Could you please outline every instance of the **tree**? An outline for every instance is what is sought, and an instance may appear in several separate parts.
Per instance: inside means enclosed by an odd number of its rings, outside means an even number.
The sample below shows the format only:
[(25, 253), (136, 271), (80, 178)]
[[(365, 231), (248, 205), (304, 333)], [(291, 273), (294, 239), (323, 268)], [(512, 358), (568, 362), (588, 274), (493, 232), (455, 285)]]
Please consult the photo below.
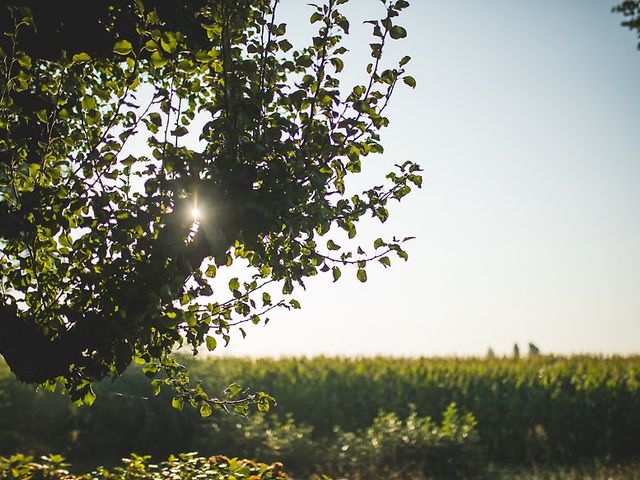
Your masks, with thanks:
[[(1, 21), (7, 32), (1, 43), (0, 150), (0, 265), (2, 274), (0, 310), (0, 352), (18, 379), (52, 389), (61, 384), (75, 402), (93, 403), (92, 382), (122, 373), (133, 361), (142, 364), (156, 392), (165, 384), (175, 389), (174, 407), (181, 408), (186, 399), (209, 415), (212, 407), (232, 405), (243, 412), (251, 401), (266, 409), (271, 398), (263, 394), (249, 395), (233, 384), (222, 399), (213, 398), (189, 382), (186, 370), (169, 355), (178, 346), (215, 349), (220, 339), (227, 345), (233, 328), (246, 323), (267, 323), (270, 309), (301, 307), (290, 295), (310, 276), (329, 271), (337, 282), (345, 266), (353, 266), (360, 281), (366, 281), (366, 265), (374, 261), (390, 267), (390, 253), (407, 260), (401, 241), (377, 239), (371, 248), (342, 248), (336, 243), (338, 231), (353, 240), (358, 220), (367, 214), (385, 222), (389, 200), (399, 200), (421, 183), (420, 167), (409, 160), (387, 175), (386, 182), (355, 195), (346, 188), (347, 176), (360, 172), (363, 158), (383, 151), (378, 131), (390, 123), (383, 114), (399, 82), (415, 88), (415, 80), (404, 73), (409, 57), (403, 57), (393, 69), (383, 67), (384, 46), (407, 35), (396, 19), (409, 3), (403, 0), (383, 0), (382, 19), (370, 21), (373, 37), (366, 81), (347, 90), (340, 82), (346, 50), (340, 41), (349, 31), (349, 21), (339, 10), (347, 0), (332, 0), (314, 6), (310, 21), (317, 30), (311, 45), (296, 49), (286, 38), (286, 25), (277, 22), (278, 0), (217, 0), (192, 2), (138, 0), (89, 3), (79, 23), (73, 8), (50, 2), (22, 2), (14, 0)], [(214, 283), (219, 271), (238, 263), (253, 273), (245, 282), (233, 276), (223, 288)], [(143, 154), (129, 144), (142, 142), (148, 148)]]
[[(622, 14), (625, 18), (622, 25), (637, 33), (637, 34), (640, 39), (640, 1), (636, 0), (626, 0), (613, 8), (613, 12)], [(640, 49), (640, 43), (638, 43), (638, 49)]]

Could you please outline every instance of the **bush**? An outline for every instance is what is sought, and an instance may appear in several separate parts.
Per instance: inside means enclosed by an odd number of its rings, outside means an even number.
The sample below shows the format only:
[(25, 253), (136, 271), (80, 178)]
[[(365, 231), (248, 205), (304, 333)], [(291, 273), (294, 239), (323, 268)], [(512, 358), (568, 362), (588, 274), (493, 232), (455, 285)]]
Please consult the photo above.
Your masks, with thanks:
[(477, 422), (471, 413), (459, 414), (456, 406), (453, 402), (445, 410), (442, 421), (439, 425), (429, 417), (418, 417), (414, 406), (410, 406), (410, 415), (403, 421), (394, 413), (380, 412), (371, 426), (363, 431), (354, 433), (341, 431), (338, 426), (335, 430), (336, 438), (332, 449), (333, 457), (330, 468), (331, 473), (342, 475), (351, 479), (390, 478), (462, 478), (478, 472), (481, 467), (481, 459), (476, 428)]
[(221, 417), (214, 420), (210, 427), (213, 431), (203, 432), (198, 448), (202, 451), (216, 451), (243, 455), (265, 462), (281, 461), (293, 475), (306, 478), (314, 474), (325, 474), (352, 479), (401, 478), (462, 478), (479, 471), (482, 465), (475, 419), (471, 413), (460, 414), (455, 404), (450, 404), (442, 416), (442, 422), (438, 423), (429, 417), (420, 417), (413, 406), (409, 407), (410, 414), (403, 420), (395, 413), (381, 411), (368, 428), (347, 432), (336, 426), (331, 436), (316, 435), (312, 426), (297, 422), (288, 414), (283, 421), (274, 415), (266, 416), (256, 415), (245, 418)]
[(247, 417), (224, 415), (214, 417), (209, 425), (200, 431), (199, 440), (195, 445), (196, 450), (207, 452), (217, 452), (228, 455), (239, 455), (258, 459), (264, 462), (281, 462), (286, 466), (288, 471), (300, 474), (308, 474), (325, 460), (322, 453), (324, 446), (323, 442), (313, 437), (313, 427), (303, 424), (296, 423), (290, 414), (285, 416), (284, 421), (275, 415), (254, 414)]

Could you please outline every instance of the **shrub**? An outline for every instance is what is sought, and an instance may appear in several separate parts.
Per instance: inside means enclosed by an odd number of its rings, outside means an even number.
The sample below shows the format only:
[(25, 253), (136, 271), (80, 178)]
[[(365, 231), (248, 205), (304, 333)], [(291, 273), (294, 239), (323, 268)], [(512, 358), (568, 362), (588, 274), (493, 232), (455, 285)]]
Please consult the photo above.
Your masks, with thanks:
[(281, 461), (291, 473), (304, 479), (314, 474), (325, 474), (352, 479), (399, 478), (461, 478), (479, 470), (482, 464), (476, 428), (477, 422), (471, 413), (461, 414), (453, 403), (446, 408), (440, 424), (429, 417), (420, 417), (413, 406), (409, 407), (409, 414), (403, 419), (395, 413), (380, 411), (369, 427), (352, 431), (346, 431), (336, 426), (331, 436), (318, 435), (311, 426), (296, 421), (290, 414), (283, 420), (274, 415), (243, 418), (224, 417), (216, 418), (210, 425), (212, 431), (201, 434), (202, 441), (197, 447), (202, 451), (215, 451), (238, 454), (266, 462)]
[(343, 432), (338, 426), (335, 430), (336, 437), (333, 450), (334, 456), (331, 467), (332, 473), (346, 476), (351, 479), (368, 478), (463, 478), (479, 470), (481, 462), (476, 427), (477, 423), (472, 413), (460, 414), (454, 402), (444, 411), (442, 423), (438, 424), (429, 417), (419, 417), (413, 405), (410, 406), (410, 413), (404, 421), (394, 413), (380, 412), (371, 426), (360, 432)]

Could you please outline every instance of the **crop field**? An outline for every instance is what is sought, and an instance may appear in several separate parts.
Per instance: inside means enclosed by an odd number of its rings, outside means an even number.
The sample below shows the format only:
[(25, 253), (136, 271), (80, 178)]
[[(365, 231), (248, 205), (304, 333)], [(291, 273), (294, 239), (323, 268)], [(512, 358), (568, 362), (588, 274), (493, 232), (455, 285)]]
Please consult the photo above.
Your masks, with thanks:
[(60, 453), (83, 472), (101, 465), (113, 466), (132, 453), (163, 459), (175, 453), (196, 451), (205, 456), (218, 455), (247, 458), (266, 463), (281, 462), (293, 478), (308, 478), (322, 474), (338, 478), (634, 478), (640, 477), (640, 357), (538, 356), (525, 358), (431, 358), (415, 359), (371, 358), (209, 359), (197, 361), (186, 359), (194, 376), (203, 381), (209, 391), (221, 391), (231, 382), (271, 393), (279, 403), (268, 415), (250, 414), (247, 418), (217, 413), (203, 420), (194, 409), (172, 410), (169, 391), (154, 397), (144, 376), (133, 368), (120, 380), (101, 383), (96, 390), (98, 398), (92, 408), (73, 408), (63, 396), (30, 390), (14, 381), (4, 365), (0, 371), (0, 455)]

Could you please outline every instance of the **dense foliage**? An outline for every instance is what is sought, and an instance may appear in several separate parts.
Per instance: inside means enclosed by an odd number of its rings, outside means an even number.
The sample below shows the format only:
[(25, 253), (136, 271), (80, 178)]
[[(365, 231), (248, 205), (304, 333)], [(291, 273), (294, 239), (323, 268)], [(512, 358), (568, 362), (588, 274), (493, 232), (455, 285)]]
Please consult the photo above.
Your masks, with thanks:
[[(596, 458), (623, 461), (640, 459), (640, 357), (537, 357), (532, 358), (454, 359), (293, 359), (275, 360), (211, 359), (195, 362), (188, 367), (211, 389), (233, 382), (246, 382), (273, 392), (279, 400), (273, 415), (244, 417), (215, 414), (204, 420), (191, 410), (175, 411), (168, 406), (168, 398), (154, 399), (140, 373), (130, 372), (117, 381), (98, 384), (99, 397), (91, 409), (72, 409), (63, 398), (43, 392), (36, 396), (26, 387), (16, 384), (7, 371), (0, 378), (0, 454), (8, 455), (16, 451), (40, 454), (57, 451), (85, 465), (109, 464), (130, 453), (152, 454), (158, 459), (179, 451), (197, 451), (207, 455), (221, 454), (254, 458), (260, 461), (282, 460), (293, 473), (323, 470), (327, 473), (362, 471), (371, 466), (409, 464), (432, 469), (447, 468), (452, 459), (464, 471), (492, 462), (526, 465), (546, 463), (573, 464)], [(455, 425), (457, 433), (468, 432), (466, 438), (443, 435), (448, 425)], [(445, 413), (455, 401), (457, 413), (447, 422)]]
[(111, 469), (101, 467), (90, 473), (78, 475), (70, 474), (67, 469), (70, 465), (66, 464), (61, 456), (57, 455), (44, 456), (35, 462), (33, 457), (17, 454), (8, 458), (0, 458), (0, 479), (7, 480), (182, 480), (190, 478), (202, 478), (222, 480), (285, 480), (289, 477), (283, 472), (281, 464), (265, 465), (246, 460), (241, 460), (219, 456), (209, 458), (199, 457), (195, 454), (182, 454), (176, 457), (172, 456), (168, 460), (158, 464), (151, 463), (149, 457), (133, 455), (129, 458), (124, 458), (121, 465)]
[(355, 431), (345, 431), (338, 426), (328, 435), (317, 435), (313, 427), (297, 421), (289, 414), (282, 420), (276, 416), (254, 416), (245, 421), (228, 422), (223, 418), (215, 419), (210, 426), (216, 433), (196, 448), (205, 449), (218, 449), (224, 452), (242, 452), (251, 457), (266, 461), (282, 461), (292, 474), (307, 477), (312, 474), (327, 474), (341, 478), (357, 479), (390, 478), (458, 478), (481, 470), (482, 466), (475, 419), (471, 413), (461, 414), (455, 404), (450, 404), (442, 415), (442, 422), (437, 422), (429, 417), (421, 417), (413, 409), (406, 418), (400, 418), (397, 414), (380, 411), (369, 426)]
[[(165, 384), (175, 388), (174, 407), (190, 402), (208, 416), (216, 406), (244, 411), (249, 400), (265, 411), (271, 399), (266, 395), (249, 395), (233, 385), (220, 400), (189, 384), (185, 370), (169, 356), (177, 346), (214, 349), (245, 323), (267, 323), (270, 309), (301, 307), (290, 295), (309, 277), (328, 271), (336, 282), (347, 265), (363, 283), (369, 261), (390, 267), (392, 254), (407, 260), (400, 241), (378, 239), (370, 246), (340, 243), (338, 233), (351, 240), (363, 215), (386, 221), (389, 201), (401, 199), (422, 182), (417, 164), (407, 161), (363, 193), (347, 190), (347, 177), (360, 172), (364, 157), (383, 152), (378, 131), (390, 123), (383, 114), (398, 83), (415, 87), (415, 79), (405, 74), (408, 55), (389, 64), (383, 58), (384, 46), (408, 34), (397, 22), (400, 12), (410, 5), (404, 0), (376, 1), (381, 19), (367, 21), (372, 28), (371, 57), (361, 85), (341, 85), (347, 50), (341, 42), (350, 29), (349, 20), (339, 11), (348, 0), (331, 0), (310, 7), (312, 43), (298, 48), (286, 40), (286, 25), (277, 21), (278, 0), (216, 0), (197, 2), (126, 0), (92, 3), (82, 12), (45, 2), (11, 0), (0, 8), (0, 125), (0, 352), (18, 379), (52, 388), (61, 385), (76, 401), (91, 404), (95, 399), (91, 382), (120, 374), (134, 361), (143, 365), (157, 392)], [(220, 279), (232, 264), (241, 275)], [(73, 34), (73, 26), (87, 14), (91, 18)], [(91, 27), (91, 34), (77, 35)]]

